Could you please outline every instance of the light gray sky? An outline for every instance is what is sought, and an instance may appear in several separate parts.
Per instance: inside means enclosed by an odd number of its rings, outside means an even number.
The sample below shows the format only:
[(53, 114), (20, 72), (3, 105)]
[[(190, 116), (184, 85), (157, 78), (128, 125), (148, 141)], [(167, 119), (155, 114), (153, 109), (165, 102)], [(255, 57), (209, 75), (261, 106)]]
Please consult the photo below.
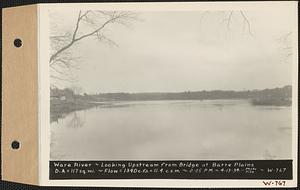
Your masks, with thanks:
[[(72, 50), (73, 54), (80, 57), (80, 70), (73, 70), (78, 82), (74, 83), (60, 83), (60, 87), (68, 87), (74, 85), (82, 87), (86, 93), (111, 92), (166, 92), (212, 90), (216, 89), (227, 90), (260, 89), (285, 86), (292, 83), (292, 64), (290, 59), (286, 59), (286, 50), (279, 49), (284, 46), (275, 40), (285, 34), (292, 31), (294, 22), (291, 22), (293, 15), (286, 11), (276, 12), (267, 9), (262, 12), (245, 12), (250, 23), (253, 36), (250, 35), (239, 11), (233, 12), (232, 21), (228, 29), (225, 22), (221, 23), (229, 12), (178, 11), (168, 12), (138, 12), (139, 21), (134, 21), (130, 28), (118, 25), (112, 25), (104, 32), (117, 43), (119, 47), (111, 47), (106, 44), (99, 42), (92, 37), (78, 43)], [(78, 13), (74, 11), (55, 11), (50, 14), (52, 25), (52, 33), (62, 34), (66, 31), (73, 32)]]

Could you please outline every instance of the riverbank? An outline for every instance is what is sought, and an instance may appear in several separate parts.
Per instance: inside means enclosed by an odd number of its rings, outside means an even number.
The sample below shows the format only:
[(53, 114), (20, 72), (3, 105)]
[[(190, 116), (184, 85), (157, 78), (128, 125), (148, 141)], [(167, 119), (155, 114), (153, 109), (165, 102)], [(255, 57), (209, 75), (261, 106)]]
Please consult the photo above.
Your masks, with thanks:
[(55, 100), (51, 100), (50, 103), (50, 122), (54, 122), (58, 120), (60, 118), (62, 118), (66, 115), (74, 111), (77, 111), (87, 109), (98, 106), (105, 105), (109, 105), (108, 103), (100, 102), (90, 102), (81, 100), (79, 101), (67, 101)]
[(292, 105), (292, 101), (291, 99), (277, 98), (254, 98), (256, 99), (251, 99), (251, 101), (252, 105), (259, 106), (290, 106)]
[(233, 100), (240, 99), (247, 100), (254, 106), (292, 106), (292, 86), (287, 85), (281, 88), (277, 88), (260, 90), (228, 91), (221, 90), (205, 91), (206, 90), (200, 91), (172, 92), (160, 92), (138, 93), (105, 93), (91, 94), (75, 95), (71, 89), (51, 89), (50, 112), (51, 118), (51, 122), (56, 121), (60, 118), (63, 118), (67, 114), (79, 110), (88, 109), (97, 106), (121, 106), (116, 104), (117, 102), (138, 101), (160, 101), (183, 100), (199, 100), (203, 101), (208, 100)]
[[(75, 101), (66, 101), (56, 100), (54, 101), (50, 101), (50, 121), (53, 122), (58, 121), (58, 119), (63, 118), (68, 114), (75, 111), (83, 110), (99, 106), (107, 107), (116, 106), (123, 106), (121, 105), (115, 105), (116, 102), (127, 102), (125, 101), (104, 101), (100, 102), (92, 101), (88, 101), (82, 100), (74, 102)], [(292, 105), (292, 103), (291, 99), (268, 98), (254, 98), (252, 99), (248, 99), (249, 103), (253, 105), (254, 106), (284, 106), (288, 107)], [(154, 101), (152, 100), (146, 100), (149, 101)], [(201, 100), (204, 101), (206, 100)]]

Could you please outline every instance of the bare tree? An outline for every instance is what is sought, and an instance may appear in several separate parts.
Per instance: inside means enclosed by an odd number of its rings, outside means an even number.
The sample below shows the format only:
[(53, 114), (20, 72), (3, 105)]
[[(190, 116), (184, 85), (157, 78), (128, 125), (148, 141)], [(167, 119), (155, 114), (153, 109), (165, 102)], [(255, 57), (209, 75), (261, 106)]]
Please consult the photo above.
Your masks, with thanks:
[[(243, 30), (245, 30), (246, 28), (247, 33), (251, 36), (253, 36), (252, 28), (251, 23), (247, 15), (244, 10), (241, 10), (237, 11), (224, 11), (222, 17), (224, 18), (222, 19), (221, 20), (221, 24), (225, 24), (227, 30), (231, 30), (233, 23), (234, 18), (241, 20), (243, 24)], [(209, 11), (204, 11), (201, 16), (200, 18), (200, 22), (201, 24), (204, 18), (209, 16), (209, 13), (213, 13)]]
[(72, 72), (73, 68), (78, 68), (78, 61), (79, 57), (75, 57), (73, 52), (71, 51), (73, 47), (81, 41), (87, 38), (92, 37), (102, 42), (106, 43), (110, 45), (117, 45), (114, 41), (107, 37), (105, 31), (110, 25), (114, 24), (118, 24), (126, 26), (130, 26), (130, 22), (137, 19), (135, 14), (131, 12), (125, 11), (102, 11), (89, 10), (85, 11), (79, 11), (75, 26), (73, 32), (71, 33), (68, 32), (62, 35), (50, 37), (52, 53), (49, 60), (49, 64), (51, 71), (50, 77), (55, 80), (62, 81), (75, 81)]
[(279, 50), (281, 53), (283, 57), (283, 60), (282, 60), (284, 63), (288, 62), (291, 58), (293, 54), (293, 43), (292, 45), (293, 39), (293, 32), (289, 32), (282, 35), (278, 38), (276, 40), (279, 46)]
[(71, 89), (73, 92), (73, 101), (75, 104), (75, 106), (78, 102), (78, 99), (76, 98), (80, 97), (80, 96), (84, 91), (82, 90), (84, 89), (78, 86), (73, 85), (71, 88)]

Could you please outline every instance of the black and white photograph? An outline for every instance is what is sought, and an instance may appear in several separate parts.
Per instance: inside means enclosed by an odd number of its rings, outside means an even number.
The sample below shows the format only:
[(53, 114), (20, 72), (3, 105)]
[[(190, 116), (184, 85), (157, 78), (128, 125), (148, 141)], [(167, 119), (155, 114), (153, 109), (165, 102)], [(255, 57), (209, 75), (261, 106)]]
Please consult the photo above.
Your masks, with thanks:
[(71, 187), (167, 188), (294, 188), (298, 185), (298, 138), (298, 1), (220, 1), (166, 2), (60, 1), (48, 3), (43, 2), (30, 4), (19, 2), (4, 6), (2, 18), (3, 30), (2, 40), (3, 94), (1, 142), (2, 148), (2, 181), (28, 185), (54, 187)]
[(156, 11), (130, 10), (114, 10), (104, 9), (99, 8), (91, 9), (49, 9), (49, 58), (50, 102), (50, 160), (62, 161), (67, 160), (79, 161), (108, 160), (267, 160), (292, 159), (293, 126), (292, 121), (293, 93), (295, 89), (293, 75), (295, 51), (294, 43), (297, 32), (295, 28), (296, 19), (292, 12), (269, 9), (245, 9), (236, 7), (232, 9), (170, 10), (157, 9)]

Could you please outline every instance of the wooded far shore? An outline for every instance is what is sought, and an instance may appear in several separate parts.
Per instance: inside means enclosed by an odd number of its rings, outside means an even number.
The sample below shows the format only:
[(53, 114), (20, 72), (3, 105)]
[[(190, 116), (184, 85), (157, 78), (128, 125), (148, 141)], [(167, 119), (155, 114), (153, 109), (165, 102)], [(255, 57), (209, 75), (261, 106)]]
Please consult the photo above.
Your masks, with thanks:
[(169, 100), (206, 100), (229, 99), (248, 99), (253, 105), (260, 106), (291, 106), (292, 102), (292, 86), (288, 85), (281, 88), (277, 88), (258, 90), (231, 91), (223, 90), (216, 90), (208, 91), (204, 90), (200, 91), (171, 92), (163, 92), (141, 93), (103, 93), (93, 94), (79, 93), (75, 93), (76, 91), (69, 88), (62, 89), (56, 88), (50, 88), (50, 110), (51, 118), (57, 119), (62, 115), (73, 111), (85, 109), (96, 106), (107, 105), (120, 101), (146, 101)]

